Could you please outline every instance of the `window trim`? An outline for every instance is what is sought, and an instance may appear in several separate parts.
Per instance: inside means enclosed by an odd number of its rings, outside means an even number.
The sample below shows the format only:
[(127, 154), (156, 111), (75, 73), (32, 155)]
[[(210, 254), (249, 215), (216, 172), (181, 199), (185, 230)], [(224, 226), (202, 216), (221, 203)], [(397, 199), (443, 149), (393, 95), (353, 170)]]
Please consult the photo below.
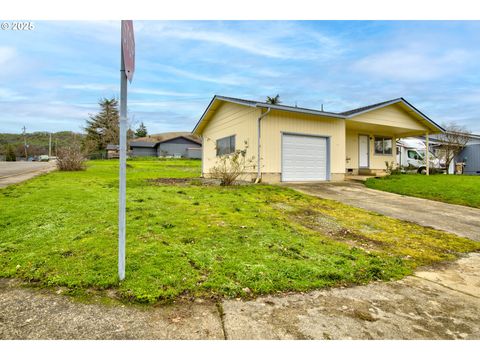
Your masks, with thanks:
[[(393, 153), (394, 141), (393, 142), (394, 137), (392, 136), (378, 135), (374, 135), (373, 144), (374, 152), (373, 150), (374, 156), (387, 156), (392, 157), (394, 152)], [(385, 153), (385, 140), (391, 140), (392, 144), (390, 150), (391, 148), (391, 152), (389, 153)], [(382, 140), (382, 153), (377, 152), (376, 145), (377, 138), (381, 138)]]
[[(219, 157), (224, 155), (228, 155), (234, 153), (236, 150), (236, 134), (234, 134), (232, 135), (226, 136), (218, 139), (217, 138), (215, 143), (216, 153), (216, 157)], [(230, 139), (230, 144), (229, 148), (230, 152), (227, 152), (223, 154), (219, 154), (219, 151), (218, 142), (226, 139)], [(232, 149), (232, 141), (233, 143), (233, 152)], [(233, 141), (232, 139), (233, 137)]]

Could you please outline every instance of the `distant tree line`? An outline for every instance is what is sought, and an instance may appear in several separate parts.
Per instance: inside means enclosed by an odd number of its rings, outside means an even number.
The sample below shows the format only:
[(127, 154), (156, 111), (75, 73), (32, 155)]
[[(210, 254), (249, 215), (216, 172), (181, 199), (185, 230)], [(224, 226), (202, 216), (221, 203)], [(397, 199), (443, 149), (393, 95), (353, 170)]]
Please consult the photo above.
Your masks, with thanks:
[[(0, 133), (0, 155), (6, 156), (14, 154), (15, 157), (25, 157), (24, 134)], [(48, 154), (49, 148), (49, 142), (50, 132), (32, 132), (25, 135), (28, 147), (27, 148), (27, 152), (28, 156), (36, 156)], [(85, 135), (79, 133), (75, 133), (70, 131), (52, 132), (52, 155), (56, 154), (59, 148), (65, 147), (72, 142), (72, 139), (76, 139), (80, 142)]]

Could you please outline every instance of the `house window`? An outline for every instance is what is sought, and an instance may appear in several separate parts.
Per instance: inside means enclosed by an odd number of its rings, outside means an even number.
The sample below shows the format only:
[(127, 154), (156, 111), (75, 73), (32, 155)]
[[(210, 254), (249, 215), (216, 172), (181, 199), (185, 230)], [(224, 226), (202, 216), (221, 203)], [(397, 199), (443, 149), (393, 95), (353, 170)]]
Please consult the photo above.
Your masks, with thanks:
[(375, 136), (375, 140), (374, 144), (375, 154), (378, 155), (392, 155), (392, 145), (393, 141), (391, 137), (383, 137)]
[(235, 152), (235, 135), (219, 139), (216, 142), (216, 155), (219, 156), (232, 153)]

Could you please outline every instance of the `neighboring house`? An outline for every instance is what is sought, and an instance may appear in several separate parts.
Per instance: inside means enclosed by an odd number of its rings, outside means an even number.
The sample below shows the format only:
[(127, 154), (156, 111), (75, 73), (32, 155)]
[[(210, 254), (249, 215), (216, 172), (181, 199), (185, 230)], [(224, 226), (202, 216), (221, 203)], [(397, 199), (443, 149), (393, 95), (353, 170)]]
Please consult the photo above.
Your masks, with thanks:
[(108, 144), (106, 148), (106, 153), (107, 159), (112, 159), (119, 158), (119, 145), (109, 144)]
[(396, 150), (395, 141), (399, 138), (444, 132), (442, 128), (404, 99), (400, 98), (340, 113), (335, 113), (281, 105), (272, 105), (267, 103), (221, 96), (214, 96), (192, 133), (203, 138), (202, 172), (204, 176), (209, 176), (209, 171), (217, 162), (219, 155), (231, 153), (238, 149), (244, 149), (244, 142), (248, 143), (247, 158), (254, 157), (256, 166), (247, 173), (252, 179), (259, 178), (266, 182), (297, 181), (343, 180), (346, 174), (379, 174), (385, 172), (385, 162), (396, 162)]
[[(457, 172), (470, 175), (480, 175), (480, 135), (476, 134), (463, 134), (469, 138), (468, 142), (462, 150), (454, 159), (450, 164), (448, 173), (453, 174)], [(437, 136), (433, 135), (430, 139), (430, 143), (436, 154), (440, 157), (442, 156), (442, 142)], [(456, 164), (462, 164), (458, 170)], [(418, 137), (424, 141), (425, 137)]]
[(458, 163), (463, 163), (463, 174), (474, 175), (480, 175), (480, 135), (468, 134), (469, 140), (467, 144), (454, 160)]
[(201, 152), (202, 142), (200, 138), (188, 132), (168, 132), (170, 133), (165, 133), (153, 135), (146, 137), (133, 139), (128, 143), (131, 150), (130, 155), (134, 157), (153, 156), (158, 157), (197, 158), (201, 158)]

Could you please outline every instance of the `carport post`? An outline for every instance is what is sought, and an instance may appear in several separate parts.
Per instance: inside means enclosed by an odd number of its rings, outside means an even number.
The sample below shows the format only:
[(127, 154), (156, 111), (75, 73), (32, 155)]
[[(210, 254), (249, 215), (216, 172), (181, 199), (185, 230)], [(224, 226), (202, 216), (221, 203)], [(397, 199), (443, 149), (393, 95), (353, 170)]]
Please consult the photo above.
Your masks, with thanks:
[(425, 136), (426, 138), (426, 174), (428, 177), (429, 173), (429, 136), (428, 131)]

